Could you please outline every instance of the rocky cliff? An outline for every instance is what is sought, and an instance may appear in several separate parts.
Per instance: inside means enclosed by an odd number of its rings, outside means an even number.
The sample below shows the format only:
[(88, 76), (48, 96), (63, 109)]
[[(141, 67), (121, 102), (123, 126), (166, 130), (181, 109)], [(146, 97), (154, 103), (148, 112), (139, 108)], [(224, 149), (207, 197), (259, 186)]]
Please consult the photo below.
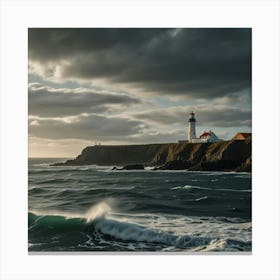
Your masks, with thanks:
[(240, 171), (251, 172), (251, 138), (244, 140), (235, 140), (212, 143), (180, 143), (158, 144), (134, 145), (108, 146), (96, 146), (86, 147), (79, 156), (73, 160), (69, 160), (64, 163), (59, 163), (55, 165), (87, 165), (91, 164), (104, 165), (117, 165), (117, 166), (133, 164), (142, 164), (152, 166), (156, 169), (186, 169), (196, 171), (202, 170), (203, 171), (234, 171), (232, 170)]

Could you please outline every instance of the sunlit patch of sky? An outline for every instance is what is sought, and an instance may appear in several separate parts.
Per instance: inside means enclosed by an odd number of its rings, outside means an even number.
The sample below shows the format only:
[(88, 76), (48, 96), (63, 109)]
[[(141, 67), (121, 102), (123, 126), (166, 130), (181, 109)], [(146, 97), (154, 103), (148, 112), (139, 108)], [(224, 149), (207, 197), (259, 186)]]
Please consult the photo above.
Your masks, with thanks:
[(232, 138), (238, 131), (251, 132), (252, 93), (251, 88), (251, 28), (197, 28), (163, 29), (42, 29), (33, 28), (29, 30), (29, 85), (33, 84), (29, 89), (29, 156), (60, 157), (76, 156), (83, 147), (99, 142), (103, 144), (164, 143), (186, 139), (189, 112), (195, 110), (197, 123), (197, 136), (206, 131), (212, 130), (221, 138), (226, 140)]

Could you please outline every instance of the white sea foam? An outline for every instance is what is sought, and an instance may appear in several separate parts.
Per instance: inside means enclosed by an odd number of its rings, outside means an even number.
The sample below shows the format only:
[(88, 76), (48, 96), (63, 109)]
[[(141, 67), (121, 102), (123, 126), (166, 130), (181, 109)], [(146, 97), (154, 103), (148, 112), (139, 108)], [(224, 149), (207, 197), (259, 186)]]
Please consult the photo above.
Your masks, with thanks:
[(170, 188), (170, 190), (185, 189), (187, 189), (200, 188), (195, 186), (190, 185), (186, 185), (184, 186), (179, 186)]
[(251, 190), (250, 189), (246, 190), (234, 189), (216, 188), (211, 188), (195, 186), (190, 185), (187, 185), (183, 186), (179, 186), (170, 188), (170, 190), (179, 190), (183, 189), (186, 190), (197, 189), (213, 191), (218, 191), (235, 192), (251, 192)]
[(233, 171), (188, 171), (188, 173), (192, 173), (202, 175), (208, 176), (212, 176), (229, 175), (240, 174), (240, 173)]
[[(133, 250), (139, 248), (143, 248), (150, 243), (157, 243), (164, 250), (169, 250), (184, 249), (196, 251), (226, 251), (251, 250), (251, 222), (246, 222), (241, 219), (232, 218), (200, 217), (187, 217), (182, 215), (154, 214), (149, 213), (133, 214), (118, 213), (114, 211), (114, 201), (108, 199), (92, 206), (86, 213), (44, 213), (46, 215), (55, 215), (64, 216), (66, 219), (71, 218), (80, 218), (85, 219), (87, 223), (93, 224), (96, 231), (94, 237), (99, 239), (100, 246), (104, 244), (123, 247), (128, 247)], [(110, 236), (114, 239), (106, 239), (106, 236)], [(34, 214), (41, 215), (44, 214), (38, 212)], [(205, 196), (199, 199), (206, 199)], [(129, 241), (138, 243), (129, 243)], [(92, 240), (89, 238), (88, 243)]]
[[(241, 219), (232, 218), (198, 217), (189, 217), (178, 215), (163, 215), (146, 213), (136, 214), (114, 213), (108, 203), (102, 202), (91, 208), (85, 216), (88, 222), (93, 223), (96, 229), (103, 234), (116, 238), (118, 240), (139, 242), (149, 243), (160, 243), (173, 248), (188, 248), (195, 251), (231, 251), (242, 250), (247, 246), (246, 250), (250, 250), (251, 243), (251, 222), (245, 222)], [(200, 199), (207, 199), (207, 197), (203, 197)]]
[(150, 171), (151, 171), (155, 168), (152, 166), (145, 166), (145, 170)]
[[(128, 241), (154, 243), (164, 244), (170, 246), (170, 251), (173, 248), (190, 249), (196, 251), (233, 251), (245, 249), (246, 250), (250, 250), (251, 243), (249, 233), (246, 237), (239, 233), (239, 239), (235, 240), (233, 236), (236, 235), (236, 230), (241, 231), (242, 227), (238, 227), (238, 225), (231, 224), (231, 228), (224, 223), (214, 224), (210, 222), (203, 223), (204, 230), (201, 230), (203, 225), (192, 222), (194, 226), (190, 226), (191, 223), (184, 224), (184, 231), (178, 232), (171, 231), (175, 224), (170, 221), (166, 224), (161, 221), (160, 229), (154, 225), (154, 227), (150, 226), (144, 226), (137, 223), (127, 222), (119, 220), (102, 217), (96, 219), (94, 222), (95, 228), (104, 234), (123, 241)], [(207, 229), (205, 232), (205, 226)]]
[(208, 196), (205, 196), (195, 199), (195, 201), (199, 201), (208, 199)]

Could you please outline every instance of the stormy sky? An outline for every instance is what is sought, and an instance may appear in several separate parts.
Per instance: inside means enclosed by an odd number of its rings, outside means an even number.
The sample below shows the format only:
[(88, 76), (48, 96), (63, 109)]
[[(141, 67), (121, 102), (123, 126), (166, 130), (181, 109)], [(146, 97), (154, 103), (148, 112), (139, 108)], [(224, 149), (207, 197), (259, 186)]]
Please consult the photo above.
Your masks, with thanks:
[(78, 155), (83, 147), (97, 143), (106, 144), (126, 144), (176, 142), (186, 138), (188, 114), (192, 110), (196, 113), (197, 125), (197, 136), (207, 130), (212, 130), (221, 138), (228, 140), (238, 131), (251, 132), (251, 29), (243, 28), (187, 28), (181, 29), (123, 28), (61, 29), (53, 28), (49, 29), (31, 28), (28, 33), (28, 51), (29, 73), (28, 98), (29, 102), (29, 157), (72, 157)]

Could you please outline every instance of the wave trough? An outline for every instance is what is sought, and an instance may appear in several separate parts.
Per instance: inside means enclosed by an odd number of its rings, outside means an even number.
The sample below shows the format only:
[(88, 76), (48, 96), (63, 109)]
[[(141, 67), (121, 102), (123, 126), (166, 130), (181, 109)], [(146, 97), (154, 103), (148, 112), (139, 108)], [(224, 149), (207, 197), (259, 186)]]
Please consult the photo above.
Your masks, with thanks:
[(176, 251), (250, 251), (252, 238), (251, 207), (251, 175), (238, 173), (185, 172), (171, 172), (146, 170), (142, 172), (133, 171), (125, 172), (117, 172), (111, 171), (111, 167), (89, 166), (51, 166), (45, 162), (37, 159), (36, 162), (30, 161), (29, 166), (28, 202), (29, 206), (28, 225), (28, 251), (67, 251), (108, 251), (112, 252), (121, 251), (147, 252), (152, 251), (163, 252)]
[[(112, 209), (105, 201), (93, 206), (84, 214), (59, 213), (53, 214), (36, 214), (29, 211), (29, 232), (31, 239), (29, 247), (30, 250), (34, 249), (38, 250), (43, 249), (50, 233), (55, 242), (53, 242), (54, 250), (63, 249), (66, 236), (75, 236), (74, 240), (80, 242), (77, 244), (73, 244), (73, 248), (79, 249), (84, 248), (90, 249), (92, 245), (96, 250), (96, 242), (103, 244), (111, 244), (110, 246), (118, 246), (124, 250), (140, 250), (152, 246), (156, 248), (160, 251), (187, 249), (191, 251), (248, 251), (251, 247), (251, 242), (248, 237), (244, 236), (243, 239), (232, 239), (228, 233), (228, 237), (219, 238), (213, 234), (197, 235), (197, 229), (196, 225), (208, 218), (197, 218), (193, 217), (188, 220), (189, 227), (181, 226), (187, 222), (180, 217), (175, 217), (153, 216), (159, 221), (158, 225), (147, 224), (146, 221), (150, 219), (149, 214), (144, 215), (126, 215), (122, 213), (112, 213)], [(214, 227), (226, 227), (231, 228), (233, 233), (237, 229), (241, 230), (244, 227), (250, 230), (250, 224), (234, 220), (225, 222), (220, 220), (209, 219), (209, 223)], [(181, 232), (173, 232), (170, 230), (173, 219), (177, 220), (177, 227), (182, 228)], [(32, 237), (40, 234), (42, 241), (38, 244), (32, 243)], [(167, 224), (168, 220), (170, 228), (161, 227), (162, 224)], [(99, 246), (101, 251), (106, 248)], [(138, 221), (142, 221), (143, 225), (139, 224)], [(131, 242), (134, 244), (132, 247)]]

